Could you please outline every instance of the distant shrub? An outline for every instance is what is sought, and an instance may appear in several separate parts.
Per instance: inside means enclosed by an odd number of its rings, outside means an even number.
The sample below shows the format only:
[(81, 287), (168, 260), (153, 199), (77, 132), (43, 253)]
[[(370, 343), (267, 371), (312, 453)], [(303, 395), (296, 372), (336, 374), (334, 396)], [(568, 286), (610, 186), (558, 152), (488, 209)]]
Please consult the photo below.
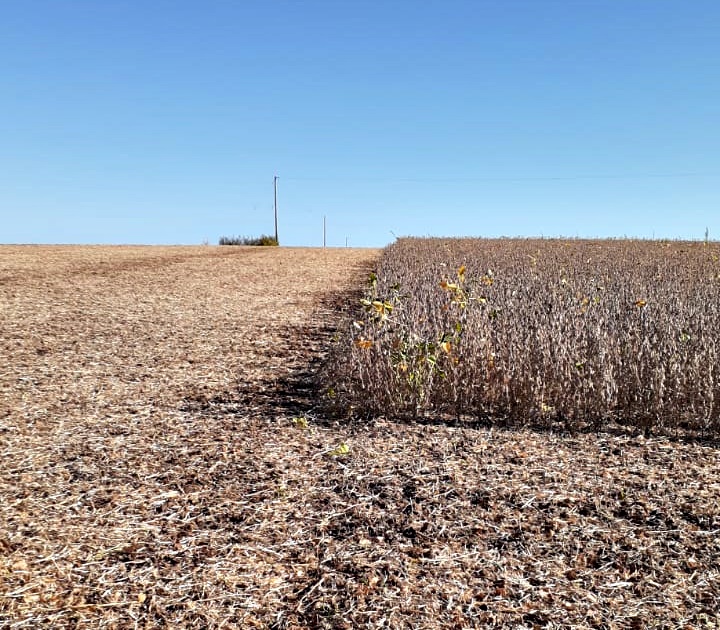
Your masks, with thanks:
[(278, 246), (279, 244), (275, 237), (266, 235), (262, 235), (259, 237), (242, 237), (238, 236), (234, 237), (228, 237), (224, 236), (219, 239), (219, 245), (253, 246)]

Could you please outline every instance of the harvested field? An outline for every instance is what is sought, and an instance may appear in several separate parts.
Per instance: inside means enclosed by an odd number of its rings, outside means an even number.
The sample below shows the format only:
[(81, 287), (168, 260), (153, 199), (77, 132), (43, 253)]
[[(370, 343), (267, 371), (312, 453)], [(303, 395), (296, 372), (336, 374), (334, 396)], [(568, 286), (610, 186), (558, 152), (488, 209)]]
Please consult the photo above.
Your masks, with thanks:
[(378, 251), (255, 248), (3, 247), (0, 255), (0, 628), (562, 628), (720, 628), (720, 458), (717, 443), (635, 435), (620, 430), (570, 436), (548, 431), (504, 430), (427, 418), (415, 423), (387, 418), (352, 424), (318, 416), (312, 377), (345, 310), (353, 308)]

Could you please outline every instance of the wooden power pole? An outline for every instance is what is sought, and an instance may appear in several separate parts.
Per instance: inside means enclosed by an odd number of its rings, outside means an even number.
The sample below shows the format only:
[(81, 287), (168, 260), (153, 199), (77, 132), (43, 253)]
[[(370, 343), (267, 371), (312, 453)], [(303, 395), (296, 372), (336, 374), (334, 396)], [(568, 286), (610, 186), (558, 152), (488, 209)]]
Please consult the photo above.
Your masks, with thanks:
[(275, 237), (275, 241), (279, 246), (278, 227), (278, 216), (277, 193), (277, 186), (278, 176), (274, 176), (273, 182), (274, 192), (274, 215)]

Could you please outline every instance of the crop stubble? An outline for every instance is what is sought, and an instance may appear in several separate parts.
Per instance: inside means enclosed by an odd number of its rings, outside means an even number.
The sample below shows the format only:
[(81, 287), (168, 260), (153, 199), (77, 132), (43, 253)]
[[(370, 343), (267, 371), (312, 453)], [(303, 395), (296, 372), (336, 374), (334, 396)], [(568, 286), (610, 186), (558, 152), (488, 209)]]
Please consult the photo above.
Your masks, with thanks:
[[(341, 309), (355, 302), (351, 292), (378, 255), (374, 251), (210, 248), (100, 248), (0, 247), (1, 344), (0, 393), (0, 627), (136, 627), (413, 628), (506, 626), (511, 627), (717, 627), (720, 583), (718, 454), (712, 444), (615, 434), (565, 436), (521, 430), (505, 431), (439, 422), (405, 423), (384, 419), (350, 427), (314, 416), (307, 384), (309, 367), (323, 352)], [(351, 447), (347, 457), (327, 454), (342, 441)], [(292, 421), (299, 413), (308, 417), (307, 430)]]

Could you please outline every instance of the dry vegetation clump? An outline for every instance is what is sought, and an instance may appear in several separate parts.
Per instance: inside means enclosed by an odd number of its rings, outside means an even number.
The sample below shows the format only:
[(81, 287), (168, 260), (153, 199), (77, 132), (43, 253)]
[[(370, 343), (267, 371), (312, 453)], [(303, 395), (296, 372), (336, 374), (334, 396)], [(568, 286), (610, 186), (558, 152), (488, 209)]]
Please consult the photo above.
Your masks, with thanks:
[(277, 239), (273, 236), (265, 235), (264, 234), (258, 237), (234, 236), (224, 236), (219, 238), (219, 245), (230, 246), (278, 246), (279, 244)]
[(356, 414), (400, 414), (410, 416), (431, 412), (494, 418), (515, 424), (551, 425), (559, 421), (571, 429), (617, 421), (645, 430), (692, 431), (704, 435), (717, 435), (720, 429), (720, 249), (717, 243), (623, 241), (434, 239), (402, 239), (387, 249), (359, 314), (337, 346), (329, 393), (337, 408)]
[(598, 434), (499, 429), (435, 417), (406, 422), (391, 417), (350, 424), (318, 416), (312, 378), (347, 310), (362, 297), (356, 289), (377, 261), (375, 251), (268, 248), (0, 248), (0, 627), (17, 629), (126, 628), (294, 629), (579, 628), (720, 628), (720, 450), (711, 442), (603, 431)]

